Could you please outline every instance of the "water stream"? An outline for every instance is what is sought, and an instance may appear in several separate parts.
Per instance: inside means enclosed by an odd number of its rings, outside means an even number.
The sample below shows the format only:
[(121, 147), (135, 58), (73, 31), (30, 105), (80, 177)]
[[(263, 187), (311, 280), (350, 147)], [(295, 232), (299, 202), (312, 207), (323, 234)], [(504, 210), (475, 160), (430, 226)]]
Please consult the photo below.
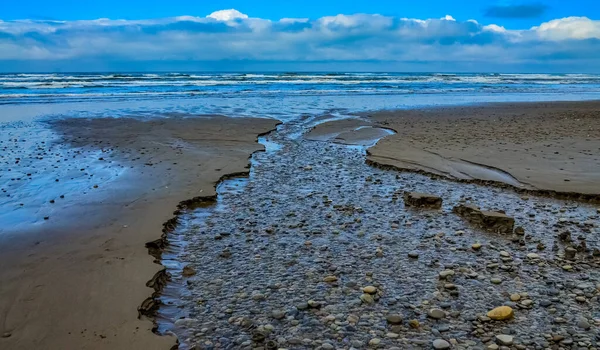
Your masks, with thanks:
[[(556, 256), (566, 247), (555, 237), (567, 229), (576, 243), (585, 240), (588, 248), (600, 247), (597, 209), (590, 205), (538, 197), (525, 198), (509, 190), (439, 180), (416, 174), (377, 169), (365, 164), (365, 148), (303, 139), (301, 135), (316, 123), (316, 118), (307, 117), (282, 124), (278, 129), (260, 140), (268, 151), (253, 154), (250, 177), (225, 180), (219, 185), (217, 205), (187, 211), (180, 219), (181, 223), (169, 238), (172, 244), (162, 257), (172, 278), (163, 293), (158, 317), (159, 333), (175, 333), (182, 349), (358, 349), (379, 347), (385, 349), (429, 348), (434, 339), (456, 340), (460, 348), (480, 349), (499, 333), (514, 335), (515, 342), (536, 350), (555, 344), (544, 334), (563, 334), (562, 343), (596, 346), (597, 327), (592, 320), (600, 318), (596, 285), (600, 282), (598, 261), (581, 252), (577, 261), (565, 262)], [(451, 212), (454, 205), (467, 202), (476, 204), (485, 209), (504, 210), (524, 229), (525, 235), (503, 236), (478, 230)], [(417, 210), (405, 208), (402, 199), (403, 191), (431, 192), (444, 198), (442, 210)], [(516, 319), (509, 323), (490, 323), (477, 317), (502, 304), (515, 308)], [(428, 315), (431, 309), (443, 310), (445, 316), (438, 320)], [(454, 276), (441, 281), (439, 272), (452, 268)], [(378, 293), (365, 295), (362, 288), (373, 285)], [(583, 318), (590, 321), (592, 327), (584, 330), (578, 322)], [(185, 265), (194, 270), (194, 276), (181, 276)], [(385, 319), (392, 314), (404, 320), (392, 323)], [(476, 241), (484, 247), (478, 251), (470, 248)], [(519, 301), (508, 298), (517, 292)]]

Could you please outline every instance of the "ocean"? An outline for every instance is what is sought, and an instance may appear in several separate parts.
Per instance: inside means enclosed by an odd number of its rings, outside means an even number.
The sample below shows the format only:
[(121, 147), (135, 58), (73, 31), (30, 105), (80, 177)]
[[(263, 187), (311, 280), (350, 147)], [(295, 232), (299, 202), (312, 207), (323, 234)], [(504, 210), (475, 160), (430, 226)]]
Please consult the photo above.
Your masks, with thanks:
[(467, 74), (411, 73), (104, 73), (55, 73), (51, 74), (0, 74), (0, 122), (55, 116), (138, 115), (163, 115), (171, 113), (196, 114), (216, 113), (234, 116), (258, 116), (273, 117), (285, 120), (301, 114), (320, 113), (333, 110), (348, 111), (401, 108), (486, 102), (570, 100), (600, 99), (600, 75), (580, 74)]

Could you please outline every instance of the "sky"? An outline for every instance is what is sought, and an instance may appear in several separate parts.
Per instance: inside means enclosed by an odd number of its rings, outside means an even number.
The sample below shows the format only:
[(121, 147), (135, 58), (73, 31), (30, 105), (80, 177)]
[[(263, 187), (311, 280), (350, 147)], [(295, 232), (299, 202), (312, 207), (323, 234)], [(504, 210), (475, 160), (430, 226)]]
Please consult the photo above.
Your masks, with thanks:
[(592, 0), (522, 0), (429, 0), (415, 1), (393, 0), (305, 0), (301, 1), (183, 0), (87, 0), (0, 0), (0, 72), (145, 71), (367, 71), (600, 73), (600, 1)]

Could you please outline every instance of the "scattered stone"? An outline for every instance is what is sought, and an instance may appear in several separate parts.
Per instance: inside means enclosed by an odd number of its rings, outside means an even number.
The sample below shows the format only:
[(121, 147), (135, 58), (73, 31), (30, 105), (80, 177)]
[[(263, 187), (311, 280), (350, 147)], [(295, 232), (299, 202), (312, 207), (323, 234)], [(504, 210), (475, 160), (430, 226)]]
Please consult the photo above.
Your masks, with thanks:
[(404, 198), (405, 206), (410, 207), (410, 206), (422, 208), (440, 209), (442, 205), (442, 198), (431, 194), (422, 193), (414, 192), (404, 192)]
[(414, 329), (418, 329), (420, 326), (420, 322), (418, 320), (414, 319), (413, 319), (408, 322), (408, 323), (410, 327)]
[(539, 257), (539, 255), (535, 253), (529, 253), (528, 255), (527, 253), (527, 258), (531, 260), (538, 259)]
[(408, 257), (414, 259), (418, 259), (419, 257), (419, 253), (417, 252), (409, 252), (408, 255)]
[(575, 260), (577, 252), (577, 249), (571, 247), (567, 247), (565, 250), (565, 259), (570, 260)]
[(453, 276), (455, 275), (455, 271), (453, 270), (443, 270), (445, 271), (441, 271), (439, 274), (440, 279), (445, 279), (451, 276)]
[(511, 294), (510, 299), (511, 301), (516, 302), (520, 300), (521, 300), (521, 296), (522, 295), (514, 293), (516, 294)]
[(583, 329), (587, 330), (591, 328), (591, 326), (589, 322), (586, 318), (582, 317), (580, 317), (577, 319), (577, 323), (578, 327)]
[(325, 282), (330, 283), (335, 282), (339, 279), (335, 276), (331, 275), (332, 276), (327, 276), (322, 280)]
[(437, 339), (433, 341), (433, 345), (434, 349), (439, 350), (450, 349), (450, 343), (442, 339)]
[(375, 301), (372, 295), (370, 294), (365, 294), (367, 293), (363, 294), (362, 294), (360, 298), (361, 301), (366, 304), (373, 304)]
[(369, 294), (373, 294), (377, 293), (377, 288), (373, 286), (368, 286), (363, 288), (363, 292)]
[(499, 345), (510, 346), (513, 344), (513, 336), (501, 334), (500, 335), (496, 335), (496, 341)]
[(476, 251), (480, 250), (482, 246), (483, 245), (479, 243), (475, 243), (472, 245), (472, 249)]
[(512, 308), (508, 306), (500, 306), (488, 312), (487, 315), (490, 319), (498, 321), (503, 321), (512, 319), (514, 316), (514, 312)]
[(182, 275), (185, 277), (189, 277), (195, 275), (196, 273), (195, 269), (192, 267), (188, 265), (189, 266), (185, 266), (182, 271)]
[(374, 338), (369, 341), (369, 346), (376, 347), (381, 343), (381, 340), (377, 338)]
[(388, 323), (396, 325), (397, 324), (401, 324), (403, 320), (403, 316), (397, 314), (387, 315), (386, 319)]
[(428, 315), (430, 318), (437, 319), (442, 319), (446, 317), (446, 313), (443, 310), (439, 309), (431, 309), (428, 311)]
[(8, 338), (12, 336), (13, 335), (9, 332), (6, 332), (2, 334), (2, 338)]

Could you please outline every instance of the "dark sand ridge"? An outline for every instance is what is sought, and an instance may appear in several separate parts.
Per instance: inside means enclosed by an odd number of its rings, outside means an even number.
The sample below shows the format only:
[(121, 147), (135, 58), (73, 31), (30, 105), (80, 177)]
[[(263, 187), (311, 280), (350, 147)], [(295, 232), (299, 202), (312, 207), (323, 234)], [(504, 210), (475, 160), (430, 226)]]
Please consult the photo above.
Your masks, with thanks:
[(354, 120), (331, 122), (319, 126), (312, 131), (310, 137), (335, 134), (335, 129), (344, 132), (350, 127), (374, 124), (394, 129), (397, 133), (383, 139), (375, 146), (369, 149), (368, 161), (375, 165), (390, 166), (404, 170), (428, 173), (463, 181), (484, 181), (508, 184), (523, 189), (585, 194), (589, 198), (597, 198), (600, 193), (600, 101), (587, 102), (511, 103), (415, 110), (382, 111), (361, 114), (367, 121)]
[(107, 161), (133, 168), (114, 181), (99, 185), (97, 195), (73, 205), (62, 205), (57, 200), (51, 218), (27, 231), (8, 232), (1, 235), (0, 276), (0, 349), (167, 349), (174, 345), (175, 339), (151, 334), (152, 321), (137, 319), (137, 307), (153, 292), (146, 284), (161, 268), (148, 253), (144, 243), (160, 238), (163, 223), (170, 219), (179, 202), (193, 197), (214, 195), (216, 181), (226, 174), (247, 171), (249, 155), (264, 147), (256, 142), (257, 135), (273, 129), (278, 122), (267, 119), (208, 117), (207, 118), (139, 120), (133, 119), (73, 119), (54, 122), (52, 126), (70, 145), (89, 149), (92, 155), (100, 148), (114, 150), (107, 156)]

